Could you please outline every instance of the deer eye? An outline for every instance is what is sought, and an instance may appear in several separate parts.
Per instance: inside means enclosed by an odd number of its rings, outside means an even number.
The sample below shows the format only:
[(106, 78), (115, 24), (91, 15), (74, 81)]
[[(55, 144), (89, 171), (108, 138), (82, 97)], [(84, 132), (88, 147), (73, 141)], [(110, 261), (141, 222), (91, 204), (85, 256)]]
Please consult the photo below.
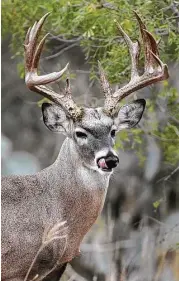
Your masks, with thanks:
[(83, 132), (77, 131), (76, 133), (76, 137), (79, 138), (87, 138), (87, 134)]
[(113, 129), (111, 132), (111, 137), (114, 138), (116, 133), (116, 130)]

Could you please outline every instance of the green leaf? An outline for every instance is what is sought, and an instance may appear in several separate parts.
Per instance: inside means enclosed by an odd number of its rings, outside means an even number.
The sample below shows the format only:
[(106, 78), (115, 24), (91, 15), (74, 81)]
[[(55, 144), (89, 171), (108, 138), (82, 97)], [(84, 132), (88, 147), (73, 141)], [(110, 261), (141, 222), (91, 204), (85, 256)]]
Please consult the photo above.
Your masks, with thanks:
[(153, 207), (156, 209), (160, 206), (161, 202), (161, 200), (156, 200), (158, 201), (153, 202)]

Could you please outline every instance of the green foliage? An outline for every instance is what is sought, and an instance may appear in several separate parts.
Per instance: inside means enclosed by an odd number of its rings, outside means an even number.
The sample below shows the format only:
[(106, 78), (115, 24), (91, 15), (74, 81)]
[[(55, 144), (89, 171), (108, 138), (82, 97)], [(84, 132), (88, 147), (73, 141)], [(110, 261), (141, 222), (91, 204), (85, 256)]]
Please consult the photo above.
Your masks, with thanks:
[[(87, 58), (90, 62), (92, 66), (96, 65), (97, 60), (100, 59), (105, 68), (111, 82), (115, 82), (124, 81), (124, 75), (129, 74), (129, 59), (128, 52), (125, 45), (118, 42), (121, 37), (117, 30), (114, 20), (115, 18), (132, 38), (138, 38), (138, 28), (132, 12), (135, 9), (144, 18), (149, 30), (152, 32), (160, 28), (168, 30), (168, 34), (162, 42), (162, 56), (174, 60), (179, 58), (178, 54), (179, 38), (176, 33), (174, 24), (169, 20), (162, 10), (167, 6), (167, 1), (108, 1), (115, 9), (108, 9), (101, 6), (100, 1), (82, 1), (74, 0), (68, 1), (64, 0), (58, 1), (54, 0), (50, 1), (39, 0), (38, 2), (33, 0), (26, 1), (14, 0), (2, 1), (2, 31), (3, 37), (10, 33), (12, 37), (11, 47), (16, 56), (22, 56), (23, 50), (23, 39), (28, 28), (30, 26), (45, 13), (50, 11), (51, 15), (45, 26), (46, 30), (55, 35), (61, 34), (65, 34), (66, 38), (70, 38), (83, 35), (81, 43)], [(122, 72), (122, 75), (117, 74)], [(161, 37), (155, 36), (159, 39)]]
[(166, 84), (166, 86), (163, 91), (161, 91), (158, 97), (160, 97), (166, 100), (167, 102), (167, 106), (166, 113), (169, 118), (164, 126), (157, 127), (153, 132), (154, 136), (158, 138), (164, 154), (164, 158), (167, 163), (176, 164), (178, 163), (179, 159), (179, 122), (178, 124), (179, 116), (179, 110), (178, 112), (179, 104), (179, 99), (178, 101), (179, 94), (175, 88), (169, 88)]
[(160, 206), (161, 202), (161, 198), (160, 200), (158, 200), (154, 202), (153, 203), (153, 207), (156, 209)]
[[(134, 39), (138, 38), (139, 34), (137, 23), (133, 14), (133, 9), (141, 15), (145, 22), (149, 31), (152, 32), (157, 40), (161, 39), (160, 44), (160, 58), (166, 62), (176, 62), (179, 58), (179, 39), (176, 20), (169, 8), (170, 1), (148, 0), (149, 1), (135, 0), (92, 1), (80, 0), (62, 0), (58, 1), (54, 0), (49, 1), (41, 0), (36, 1), (34, 0), (23, 1), (19, 0), (4, 0), (2, 3), (2, 34), (4, 39), (9, 33), (12, 37), (11, 42), (11, 49), (14, 55), (23, 61), (23, 41), (28, 28), (43, 15), (50, 11), (51, 14), (46, 22), (42, 33), (48, 32), (54, 35), (62, 35), (66, 39), (71, 39), (81, 37), (80, 43), (86, 58), (91, 66), (91, 79), (96, 78), (97, 60), (100, 60), (106, 72), (111, 83), (125, 83), (128, 81), (130, 72), (130, 59), (127, 48), (123, 42), (114, 22), (114, 18), (118, 21), (127, 33)], [(174, 165), (179, 161), (179, 153), (175, 150), (178, 144), (179, 134), (178, 123), (179, 118), (178, 105), (178, 94), (176, 90), (169, 87), (168, 83), (164, 82), (162, 91), (152, 100), (147, 100), (147, 112), (145, 116), (147, 131), (140, 127), (131, 131), (123, 131), (118, 134), (116, 148), (122, 148), (135, 149), (140, 157), (141, 163), (145, 162), (145, 155), (143, 147), (146, 135), (153, 135), (161, 145), (163, 152), (165, 161)], [(167, 115), (172, 117), (164, 126), (158, 122), (149, 120), (150, 115), (155, 115), (156, 105), (156, 99), (167, 99)], [(22, 62), (18, 67), (21, 78), (24, 73)], [(157, 117), (152, 120), (158, 120)]]

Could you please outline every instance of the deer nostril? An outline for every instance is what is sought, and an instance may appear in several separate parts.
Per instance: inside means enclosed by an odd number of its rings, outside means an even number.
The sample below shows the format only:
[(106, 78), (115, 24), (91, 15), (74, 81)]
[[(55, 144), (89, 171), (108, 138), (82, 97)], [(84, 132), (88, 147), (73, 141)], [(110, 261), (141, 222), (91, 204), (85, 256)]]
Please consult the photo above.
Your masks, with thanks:
[(107, 167), (110, 169), (114, 168), (118, 165), (119, 161), (119, 158), (116, 156), (110, 156), (105, 159)]

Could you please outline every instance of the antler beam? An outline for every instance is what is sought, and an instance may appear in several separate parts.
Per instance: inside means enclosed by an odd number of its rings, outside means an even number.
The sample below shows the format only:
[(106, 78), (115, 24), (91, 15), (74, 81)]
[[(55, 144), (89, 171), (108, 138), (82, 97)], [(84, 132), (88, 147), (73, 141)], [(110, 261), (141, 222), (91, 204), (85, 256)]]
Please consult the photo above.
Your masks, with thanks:
[(167, 79), (169, 77), (167, 65), (162, 62), (159, 58), (157, 44), (151, 33), (146, 30), (146, 27), (137, 13), (135, 13), (140, 29), (142, 39), (142, 43), (144, 47), (145, 59), (145, 64), (144, 71), (143, 75), (139, 76), (138, 67), (139, 58), (140, 52), (140, 45), (139, 41), (132, 42), (128, 35), (125, 33), (121, 26), (117, 23), (118, 30), (122, 35), (129, 49), (131, 60), (131, 79), (129, 83), (120, 89), (113, 93), (110, 88), (109, 83), (100, 64), (99, 66), (100, 74), (100, 78), (102, 87), (105, 97), (104, 111), (110, 115), (115, 114), (116, 109), (120, 101), (135, 91), (154, 83)]
[(73, 99), (71, 94), (69, 80), (66, 80), (66, 89), (63, 93), (59, 94), (54, 91), (46, 86), (46, 85), (50, 83), (55, 82), (60, 79), (67, 69), (68, 67), (68, 63), (61, 71), (39, 76), (37, 73), (38, 66), (40, 57), (46, 38), (48, 34), (45, 35), (38, 45), (37, 43), (40, 32), (43, 25), (46, 19), (50, 13), (47, 13), (37, 22), (34, 23), (33, 27), (29, 29), (26, 35), (24, 47), (25, 51), (25, 69), (26, 73), (25, 78), (25, 82), (29, 89), (38, 93), (55, 103), (58, 104), (64, 108), (72, 118), (77, 119), (82, 113), (82, 108), (77, 106)]

